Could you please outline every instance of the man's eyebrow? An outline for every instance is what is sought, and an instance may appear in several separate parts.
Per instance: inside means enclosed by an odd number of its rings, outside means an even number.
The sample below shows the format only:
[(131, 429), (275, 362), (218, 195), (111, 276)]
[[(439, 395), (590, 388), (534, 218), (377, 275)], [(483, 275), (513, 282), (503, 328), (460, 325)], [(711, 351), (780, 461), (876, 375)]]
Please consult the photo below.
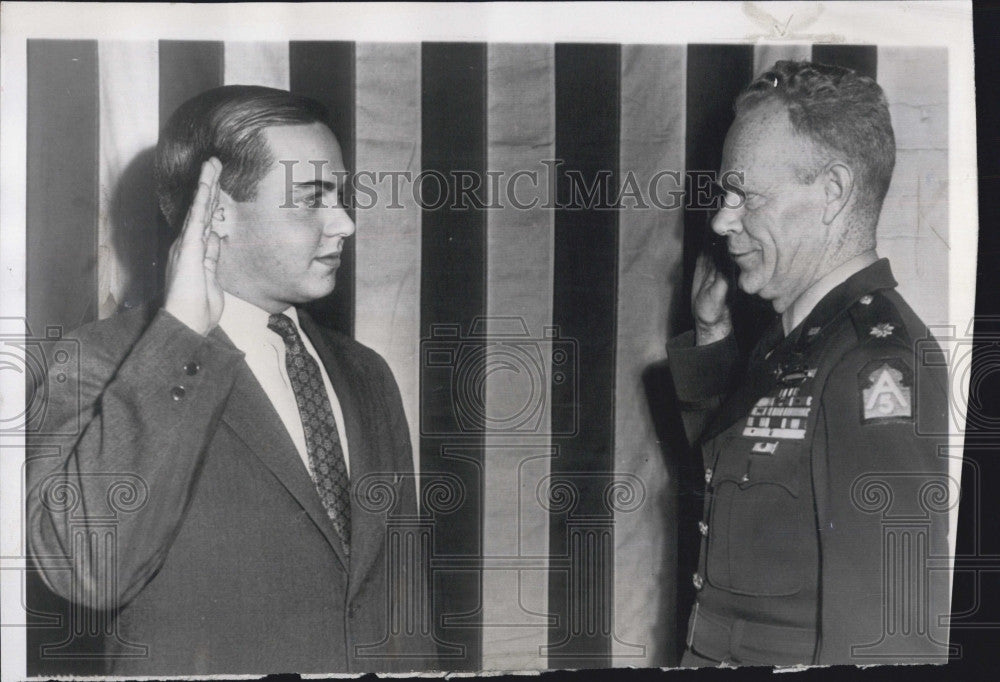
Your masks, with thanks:
[(337, 183), (327, 180), (310, 180), (312, 181), (298, 182), (292, 182), (293, 189), (300, 190), (314, 189), (329, 192), (337, 191), (338, 186)]

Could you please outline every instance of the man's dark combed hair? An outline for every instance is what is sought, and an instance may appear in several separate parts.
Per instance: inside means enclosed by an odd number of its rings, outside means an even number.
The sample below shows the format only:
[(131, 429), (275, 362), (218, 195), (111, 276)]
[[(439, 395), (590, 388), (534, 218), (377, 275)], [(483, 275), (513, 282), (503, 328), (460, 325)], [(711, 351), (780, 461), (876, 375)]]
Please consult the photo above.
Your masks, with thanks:
[(258, 86), (230, 85), (205, 91), (182, 104), (171, 116), (161, 132), (156, 152), (155, 173), (160, 208), (172, 228), (179, 230), (195, 193), (202, 164), (212, 156), (218, 157), (223, 166), (219, 186), (237, 201), (255, 200), (258, 183), (275, 162), (262, 131), (269, 126), (296, 125), (320, 122), (328, 125), (327, 110), (315, 100), (282, 90)]
[(881, 87), (872, 79), (847, 68), (803, 61), (778, 61), (773, 67), (754, 81), (740, 94), (735, 103), (737, 114), (751, 109), (762, 102), (776, 100), (785, 105), (794, 130), (810, 139), (830, 155), (840, 156), (850, 164), (855, 174), (855, 191), (859, 192), (856, 207), (868, 221), (876, 222), (890, 182), (895, 162), (895, 142), (887, 100)]

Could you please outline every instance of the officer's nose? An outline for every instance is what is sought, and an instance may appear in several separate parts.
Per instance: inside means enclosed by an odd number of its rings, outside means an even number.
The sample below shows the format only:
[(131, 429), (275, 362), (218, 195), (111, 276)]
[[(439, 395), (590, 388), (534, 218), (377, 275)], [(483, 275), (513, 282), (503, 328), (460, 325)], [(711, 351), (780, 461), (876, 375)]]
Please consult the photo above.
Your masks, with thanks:
[(743, 201), (735, 192), (727, 192), (722, 201), (718, 211), (711, 221), (711, 226), (714, 232), (721, 236), (727, 236), (732, 233), (737, 233), (743, 231), (742, 220), (744, 214)]

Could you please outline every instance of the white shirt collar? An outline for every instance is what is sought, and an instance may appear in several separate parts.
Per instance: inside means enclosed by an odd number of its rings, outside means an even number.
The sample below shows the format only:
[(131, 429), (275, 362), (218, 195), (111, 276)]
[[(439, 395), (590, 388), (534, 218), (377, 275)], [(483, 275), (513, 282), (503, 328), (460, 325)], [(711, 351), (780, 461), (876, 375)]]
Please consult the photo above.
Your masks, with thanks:
[[(245, 352), (260, 345), (262, 339), (280, 339), (280, 336), (268, 328), (270, 313), (249, 302), (242, 299), (228, 292), (224, 292), (224, 307), (218, 325), (230, 339), (237, 348)], [(291, 306), (282, 312), (292, 319), (301, 334), (301, 329), (295, 308)], [(274, 337), (262, 336), (262, 333)]]
[(807, 318), (814, 308), (826, 295), (840, 284), (850, 277), (879, 259), (874, 249), (862, 253), (841, 264), (820, 278), (795, 299), (782, 314), (782, 326), (786, 336)]

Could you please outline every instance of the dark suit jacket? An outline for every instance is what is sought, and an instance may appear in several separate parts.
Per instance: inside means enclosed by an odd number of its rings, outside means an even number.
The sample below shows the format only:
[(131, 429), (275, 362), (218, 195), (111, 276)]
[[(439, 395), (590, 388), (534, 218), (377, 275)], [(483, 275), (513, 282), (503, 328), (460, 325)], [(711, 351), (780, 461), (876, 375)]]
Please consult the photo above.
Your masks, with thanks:
[(325, 365), (343, 409), (351, 457), (352, 507), (352, 556), (348, 562), (314, 486), (282, 422), (239, 352), (219, 329), (202, 338), (166, 312), (139, 309), (84, 327), (72, 336), (79, 341), (79, 375), (60, 385), (79, 385), (80, 392), (51, 390), (41, 433), (71, 433), (58, 437), (37, 436), (29, 442), (27, 531), (30, 547), (48, 586), (67, 599), (114, 614), (106, 640), (110, 672), (132, 675), (407, 670), (435, 667), (425, 641), (390, 619), (390, 604), (427, 598), (421, 560), (391, 571), (386, 551), (387, 521), (416, 515), (416, 493), (407, 425), (396, 383), (381, 356), (345, 336), (323, 329), (300, 311), (301, 323)]

